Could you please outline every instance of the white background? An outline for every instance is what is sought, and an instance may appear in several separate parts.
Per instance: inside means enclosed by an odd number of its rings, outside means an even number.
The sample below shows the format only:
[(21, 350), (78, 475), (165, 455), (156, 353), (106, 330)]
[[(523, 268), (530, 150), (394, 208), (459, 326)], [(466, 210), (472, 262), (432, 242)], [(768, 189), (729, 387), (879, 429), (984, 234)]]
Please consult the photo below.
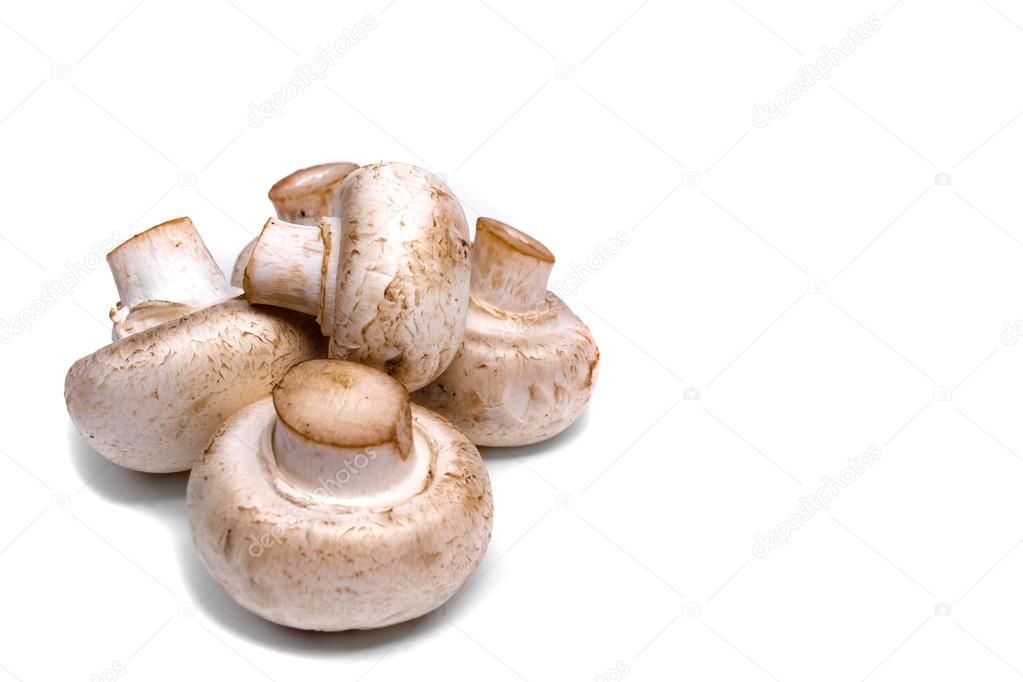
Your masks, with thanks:
[[(1023, 676), (1023, 495), (1023, 391), (1023, 208), (1021, 204), (1023, 9), (1008, 0), (821, 3), (689, 2), (558, 3), (369, 1), (317, 3), (128, 1), (106, 3), (5, 3), (0, 11), (0, 137), (3, 435), (0, 439), (0, 678), (20, 680), (297, 679), (707, 679), (796, 680), (1013, 679)], [(272, 211), (265, 193), (274, 180), (297, 168), (325, 161), (410, 161), (445, 175), (473, 221), (483, 212), (540, 237), (559, 257), (552, 281), (594, 330), (604, 362), (589, 412), (566, 434), (541, 446), (486, 452), (496, 503), (493, 543), (469, 586), (437, 614), (377, 632), (324, 635), (285, 630), (247, 614), (215, 587), (192, 551), (184, 511), (185, 476), (141, 475), (109, 465), (77, 436), (65, 413), (61, 387), (67, 366), (108, 341), (106, 311), (117, 297), (101, 257), (112, 243), (169, 218), (190, 215), (225, 269)], [(753, 125), (754, 104), (769, 102), (873, 14), (880, 26), (764, 126)], [(758, 559), (752, 548), (855, 457), (875, 446), (873, 464), (835, 489), (828, 507), (792, 521), (787, 542)], [(308, 87), (281, 100), (284, 84), (359, 22), (375, 26)], [(254, 127), (250, 106), (273, 99), (280, 107)]]

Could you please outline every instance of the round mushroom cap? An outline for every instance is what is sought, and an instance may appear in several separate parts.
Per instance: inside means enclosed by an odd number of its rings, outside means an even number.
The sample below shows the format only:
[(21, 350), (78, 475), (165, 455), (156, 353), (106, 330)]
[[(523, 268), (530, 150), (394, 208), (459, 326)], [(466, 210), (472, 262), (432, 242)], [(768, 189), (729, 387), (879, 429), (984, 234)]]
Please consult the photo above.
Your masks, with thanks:
[(338, 503), (328, 489), (312, 489), (296, 482), (280, 466), (272, 445), (275, 428), (280, 426), (271, 397), (244, 408), (223, 425), (193, 469), (187, 489), (190, 526), (202, 560), (213, 577), (241, 606), (271, 621), (296, 628), (329, 631), (376, 628), (415, 618), (437, 608), (454, 594), (480, 562), (489, 541), (492, 522), (492, 497), (488, 475), (476, 448), (446, 420), (421, 407), (411, 406), (413, 449), (430, 464), (418, 493), (382, 506), (360, 506)]
[(443, 182), (423, 169), (402, 163), (379, 163), (361, 167), (347, 176), (341, 186), (340, 213), (342, 232), (330, 347), (331, 357), (357, 361), (385, 371), (411, 390), (419, 389), (441, 374), (454, 357), (462, 337), (468, 306), (470, 274), (470, 251), (468, 230), (460, 204)]
[(242, 300), (232, 299), (128, 336), (73, 363), (65, 378), (65, 398), (69, 415), (81, 435), (103, 456), (121, 466), (144, 472), (164, 473), (188, 470), (222, 421), (244, 406), (266, 396), (293, 364), (325, 355), (325, 342), (313, 318), (290, 311), (254, 305)]
[(590, 399), (598, 373), (599, 351), (589, 329), (557, 296), (548, 291), (544, 306), (534, 311), (515, 313), (499, 309), (473, 297), (461, 349), (455, 359), (442, 375), (428, 386), (413, 394), (414, 401), (436, 411), (449, 420), (476, 444), (483, 446), (515, 446), (539, 442), (560, 433), (578, 418)]

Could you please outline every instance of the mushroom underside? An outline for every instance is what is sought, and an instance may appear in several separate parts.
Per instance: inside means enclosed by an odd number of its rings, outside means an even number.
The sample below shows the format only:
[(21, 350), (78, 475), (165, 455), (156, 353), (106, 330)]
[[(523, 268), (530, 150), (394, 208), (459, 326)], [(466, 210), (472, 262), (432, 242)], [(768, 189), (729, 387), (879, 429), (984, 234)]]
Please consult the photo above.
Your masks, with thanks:
[(270, 450), (268, 432), (276, 418), (271, 398), (252, 404), (227, 421), (193, 470), (187, 491), (191, 530), (204, 564), (220, 585), (242, 606), (269, 620), (296, 628), (331, 631), (380, 627), (414, 618), (438, 607), (452, 595), (478, 565), (489, 540), (492, 518), (492, 499), (488, 477), (477, 450), (446, 421), (419, 406), (412, 406), (416, 447), (431, 449), (432, 465), (426, 489), (403, 502), (380, 508), (345, 507), (323, 502), (317, 495), (300, 497), (285, 482)]

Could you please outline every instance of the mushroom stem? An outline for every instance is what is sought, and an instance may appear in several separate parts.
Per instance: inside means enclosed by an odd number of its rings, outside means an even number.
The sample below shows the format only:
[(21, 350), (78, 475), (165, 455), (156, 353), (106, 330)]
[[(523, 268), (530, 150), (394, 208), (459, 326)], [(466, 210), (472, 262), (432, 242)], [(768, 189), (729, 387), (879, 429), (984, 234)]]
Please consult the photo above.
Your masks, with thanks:
[(321, 283), (323, 278), (321, 271), (324, 261), (324, 241), (319, 227), (295, 224), (272, 218), (267, 221), (252, 250), (243, 277), (243, 285), (247, 298), (252, 302), (278, 306), (314, 315), (319, 314), (321, 307)]
[(183, 217), (160, 224), (134, 236), (114, 249), (106, 256), (123, 306), (132, 308), (146, 301), (164, 301), (189, 305), (198, 308), (221, 302), (236, 295), (203, 242), (190, 219)]
[(526, 234), (504, 223), (490, 218), (480, 217), (477, 221), (473, 253), (470, 291), (473, 296), (495, 307), (511, 312), (527, 312), (538, 308), (545, 302), (548, 278), (554, 263), (554, 256), (543, 244)]
[(410, 404), (407, 391), (394, 379), (379, 371), (359, 364), (336, 360), (315, 360), (301, 363), (291, 368), (273, 391), (273, 402), (277, 417), (271, 438), (272, 450), (277, 464), (292, 484), (319, 501), (350, 506), (386, 506), (405, 500), (422, 490), (428, 477), (429, 459), (422, 454), (430, 448), (415, 448)]
[(243, 276), (252, 252), (255, 247), (258, 238), (254, 238), (248, 243), (244, 247), (237, 257), (233, 268), (230, 282), (233, 287), (241, 288), (243, 284)]
[(321, 217), (338, 215), (338, 187), (345, 177), (357, 168), (357, 164), (345, 162), (338, 162), (319, 165), (299, 170), (278, 181), (270, 190), (269, 195), (279, 218), (289, 222), (307, 225), (316, 225)]

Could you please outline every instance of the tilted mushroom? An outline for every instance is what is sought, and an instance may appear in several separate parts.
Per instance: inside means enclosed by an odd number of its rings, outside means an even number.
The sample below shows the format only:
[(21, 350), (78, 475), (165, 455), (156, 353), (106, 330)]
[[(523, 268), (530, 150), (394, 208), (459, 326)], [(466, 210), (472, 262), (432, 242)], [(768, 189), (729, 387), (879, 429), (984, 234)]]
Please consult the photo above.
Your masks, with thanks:
[(190, 526), (202, 560), (215, 580), (243, 607), (271, 621), (298, 628), (330, 631), (381, 627), (414, 618), (437, 608), (454, 594), (480, 562), (490, 538), (493, 508), (489, 478), (477, 449), (445, 420), (426, 409), (409, 403), (407, 392), (397, 381), (370, 367), (340, 360), (313, 360), (294, 366), (268, 397), (245, 408), (223, 425), (193, 469), (187, 491)]
[(455, 355), (462, 337), (468, 304), (470, 255), (468, 231), (460, 204), (439, 179), (418, 167), (397, 163), (379, 163), (356, 169), (341, 184), (337, 217), (321, 219), (318, 226), (304, 226), (271, 218), (266, 224), (246, 266), (243, 284), (247, 300), (289, 308), (316, 315), (323, 333), (330, 336), (330, 357), (357, 361), (386, 371), (411, 391), (424, 386), (440, 374)]
[[(339, 188), (345, 177), (358, 167), (356, 163), (336, 162), (317, 165), (296, 171), (275, 183), (269, 192), (269, 197), (275, 208), (278, 218), (291, 223), (310, 225), (317, 225), (321, 217), (331, 217), (337, 215)], [(232, 286), (241, 287), (245, 267), (256, 242), (255, 238), (241, 251), (234, 265), (231, 280)]]
[[(326, 344), (313, 319), (291, 311), (268, 308), (233, 299), (194, 311), (197, 302), (225, 294), (224, 287), (209, 285), (223, 280), (222, 272), (209, 270), (208, 253), (188, 220), (169, 222), (135, 237), (113, 251), (109, 259), (123, 301), (141, 301), (121, 324), (124, 337), (73, 363), (65, 378), (65, 399), (72, 422), (93, 448), (115, 463), (140, 471), (160, 473), (188, 470), (220, 423), (245, 405), (266, 396), (293, 363), (326, 355)], [(178, 298), (188, 303), (155, 303), (146, 296)], [(189, 252), (199, 261), (190, 266)]]
[(515, 446), (545, 440), (564, 430), (580, 415), (590, 398), (598, 370), (599, 352), (588, 328), (559, 298), (545, 289), (555, 258), (544, 245), (519, 230), (487, 217), (478, 219), (473, 254), (471, 301), (462, 347), (447, 370), (431, 384), (413, 395), (413, 400), (442, 414), (479, 446)]
[(112, 337), (114, 341), (236, 296), (241, 292), (229, 284), (188, 217), (168, 221), (138, 234), (118, 246), (106, 256), (120, 299), (110, 313), (113, 324)]

